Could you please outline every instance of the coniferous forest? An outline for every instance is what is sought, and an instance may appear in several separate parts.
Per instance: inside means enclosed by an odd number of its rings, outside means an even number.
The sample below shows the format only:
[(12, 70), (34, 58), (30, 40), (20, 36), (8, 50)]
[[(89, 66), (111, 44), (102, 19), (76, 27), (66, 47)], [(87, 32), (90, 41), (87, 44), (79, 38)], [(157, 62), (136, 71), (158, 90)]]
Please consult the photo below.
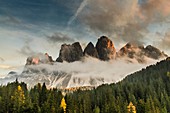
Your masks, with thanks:
[(127, 76), (125, 79), (117, 83), (114, 83), (109, 85), (105, 84), (98, 87), (92, 90), (88, 90), (84, 91), (80, 90), (68, 93), (63, 97), (62, 91), (56, 88), (52, 89), (47, 89), (45, 84), (38, 84), (32, 88), (28, 90), (27, 88), (27, 84), (23, 83), (19, 83), (17, 80), (13, 83), (9, 83), (5, 86), (0, 86), (0, 113), (170, 113), (170, 61), (168, 57), (167, 59), (160, 62), (155, 65), (153, 65)]

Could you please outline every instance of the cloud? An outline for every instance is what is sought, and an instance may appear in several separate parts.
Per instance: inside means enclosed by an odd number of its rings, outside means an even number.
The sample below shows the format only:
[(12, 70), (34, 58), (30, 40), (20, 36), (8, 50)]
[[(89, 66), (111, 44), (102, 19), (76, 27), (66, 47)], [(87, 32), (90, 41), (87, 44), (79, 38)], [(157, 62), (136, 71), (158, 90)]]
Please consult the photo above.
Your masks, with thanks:
[(170, 31), (169, 31), (167, 32), (166, 32), (164, 36), (161, 40), (160, 43), (160, 47), (166, 50), (170, 49)]
[[(160, 21), (160, 19), (164, 19), (163, 20), (166, 18), (163, 18), (169, 16), (170, 12), (170, 1), (168, 0), (148, 0), (146, 1), (141, 5), (140, 9), (143, 14), (145, 13), (145, 18), (150, 20), (151, 21)], [(155, 17), (157, 18), (152, 18)]]
[(53, 43), (58, 42), (74, 42), (74, 39), (65, 34), (61, 33), (55, 33), (55, 34), (51, 36), (47, 36), (47, 40), (51, 42), (55, 42)]
[(36, 52), (32, 50), (30, 46), (26, 45), (25, 46), (21, 48), (20, 53), (24, 55), (32, 55), (36, 53)]
[(15, 69), (16, 69), (16, 67), (8, 65), (0, 65), (0, 69), (10, 70)]
[(78, 17), (80, 21), (90, 29), (89, 31), (94, 31), (95, 34), (102, 33), (116, 37), (122, 37), (117, 40), (130, 41), (137, 41), (142, 42), (144, 37), (148, 32), (148, 26), (152, 24), (152, 23), (166, 21), (166, 20), (170, 14), (170, 7), (169, 9), (170, 4), (169, 0), (151, 0), (143, 1), (140, 5), (138, 1), (138, 0), (109, 0), (90, 0), (92, 1), (88, 1), (86, 7), (84, 7), (84, 10), (82, 10)]
[(68, 22), (68, 26), (76, 19), (79, 14), (80, 12), (81, 14), (81, 12), (87, 4), (88, 0), (83, 0), (75, 13), (69, 20)]
[(0, 58), (0, 63), (5, 61), (1, 56)]
[(28, 40), (27, 38), (25, 41), (25, 45), (18, 51), (20, 54), (28, 56), (36, 54), (38, 52), (36, 52), (32, 49), (30, 44), (32, 40), (30, 39)]
[(15, 24), (19, 24), (21, 22), (19, 20), (12, 16), (1, 16), (0, 21), (0, 22), (7, 23)]
[[(104, 83), (110, 83), (117, 82), (121, 80), (128, 75), (141, 69), (144, 68), (149, 65), (152, 64), (156, 63), (156, 60), (147, 59), (148, 62), (144, 64), (140, 64), (136, 62), (132, 63), (127, 63), (126, 61), (122, 60), (115, 60), (107, 62), (98, 60), (91, 57), (87, 57), (89, 58), (85, 58), (83, 62), (82, 61), (78, 61), (71, 63), (64, 62), (62, 63), (54, 63), (53, 65), (43, 64), (37, 65), (33, 65), (27, 66), (27, 68), (39, 70), (41, 73), (41, 70), (46, 70), (47, 73), (45, 75), (43, 74), (38, 74), (36, 75), (32, 74), (28, 74), (29, 78), (23, 78), (23, 81), (28, 81), (28, 83), (32, 83), (29, 85), (33, 85), (34, 82), (33, 81), (32, 77), (38, 76), (39, 79), (36, 80), (37, 83), (37, 81), (42, 82), (40, 78), (44, 78), (47, 77), (48, 79), (46, 82), (50, 81), (50, 85), (55, 87), (60, 85), (64, 79), (65, 75), (61, 77), (63, 79), (55, 79), (52, 77), (49, 77), (49, 75), (51, 76), (51, 73), (58, 73), (59, 71), (59, 75), (63, 73), (67, 73), (66, 76), (68, 73), (68, 76), (71, 75), (68, 86), (66, 87), (75, 87), (79, 85), (84, 86), (90, 86), (90, 79), (93, 79), (99, 82), (96, 84), (100, 85)], [(77, 79), (82, 82), (74, 82), (74, 79)], [(103, 82), (99, 81), (103, 78)], [(22, 75), (20, 79), (21, 81), (22, 77)]]
[(5, 10), (1, 9), (4, 14), (5, 12), (5, 15), (0, 15), (0, 22), (10, 24), (21, 24), (21, 20), (18, 18), (10, 14), (11, 13)]

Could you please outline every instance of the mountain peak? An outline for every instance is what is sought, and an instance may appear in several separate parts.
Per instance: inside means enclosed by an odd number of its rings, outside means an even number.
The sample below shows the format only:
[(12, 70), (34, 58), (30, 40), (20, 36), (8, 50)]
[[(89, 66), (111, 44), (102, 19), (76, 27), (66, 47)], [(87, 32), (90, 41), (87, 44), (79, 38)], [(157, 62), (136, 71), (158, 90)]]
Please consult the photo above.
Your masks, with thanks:
[(116, 54), (116, 50), (113, 43), (109, 38), (105, 36), (101, 36), (98, 40), (97, 45), (96, 43), (96, 48), (99, 55), (99, 57), (101, 60), (108, 61), (106, 60), (114, 59)]
[(51, 64), (53, 61), (52, 57), (48, 55), (48, 53), (43, 54), (41, 53), (34, 55), (27, 58), (26, 63), (26, 65), (37, 65), (42, 63), (43, 64), (47, 63)]
[(146, 56), (147, 56), (154, 59), (158, 59), (162, 57), (167, 57), (169, 56), (163, 53), (165, 52), (162, 52), (157, 48), (151, 45), (149, 45), (145, 48), (145, 52)]
[(60, 51), (59, 56), (56, 60), (58, 62), (64, 62), (62, 61), (70, 62), (79, 61), (83, 56), (83, 51), (81, 46), (79, 42), (76, 42), (71, 45), (69, 43), (68, 45), (66, 44), (61, 45), (61, 47)]
[(157, 48), (153, 46), (149, 45), (145, 47), (142, 44), (138, 43), (130, 42), (128, 43), (117, 52), (117, 58), (124, 57), (124, 56), (129, 58), (131, 59), (135, 59), (140, 63), (146, 62), (145, 61), (145, 57), (146, 57), (158, 60), (160, 58), (164, 58), (168, 56), (162, 52)]
[[(60, 51), (59, 56), (56, 61), (61, 62), (65, 61), (70, 63), (64, 64), (53, 63), (52, 57), (48, 55), (48, 53), (43, 54), (39, 54), (28, 57), (26, 65), (32, 65), (30, 66), (25, 66), (23, 72), (20, 74), (15, 74), (15, 72), (11, 72), (7, 77), (3, 79), (4, 83), (7, 81), (14, 80), (18, 78), (22, 81), (26, 82), (31, 86), (39, 82), (41, 83), (46, 82), (49, 87), (55, 87), (62, 88), (78, 86), (96, 86), (100, 85), (104, 83), (109, 83), (118, 81), (117, 78), (122, 79), (126, 74), (139, 69), (141, 66), (145, 66), (149, 64), (148, 59), (149, 58), (155, 62), (161, 58), (168, 57), (157, 48), (150, 45), (145, 47), (139, 43), (129, 42), (117, 52), (117, 57), (116, 54), (116, 50), (112, 41), (106, 36), (101, 36), (98, 40), (95, 47), (92, 42), (89, 42), (83, 52), (82, 48), (79, 42), (76, 42), (72, 44), (62, 44)], [(85, 56), (90, 56), (105, 61), (112, 60), (116, 60), (113, 62), (92, 62), (87, 59), (85, 63), (83, 62), (72, 63), (70, 62), (79, 61)], [(52, 64), (54, 65), (39, 65), (37, 64)], [(106, 68), (111, 66), (111, 69)], [(133, 62), (130, 64), (126, 62)], [(138, 61), (138, 65), (134, 65), (137, 63)], [(85, 69), (84, 71), (84, 67), (88, 67)], [(126, 69), (123, 72), (122, 69)], [(169, 58), (166, 59), (169, 60)]]
[(84, 50), (83, 54), (86, 55), (97, 58), (99, 58), (98, 53), (92, 42), (89, 42), (85, 49)]

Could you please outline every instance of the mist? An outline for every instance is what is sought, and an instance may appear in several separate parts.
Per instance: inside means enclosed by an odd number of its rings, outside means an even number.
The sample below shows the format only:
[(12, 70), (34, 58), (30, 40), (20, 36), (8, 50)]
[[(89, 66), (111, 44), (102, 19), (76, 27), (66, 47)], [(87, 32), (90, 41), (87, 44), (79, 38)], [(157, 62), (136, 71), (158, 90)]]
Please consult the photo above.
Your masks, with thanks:
[(111, 83), (115, 83), (121, 80), (127, 76), (128, 75), (133, 73), (134, 72), (138, 71), (147, 66), (155, 63), (159, 61), (158, 60), (148, 59), (150, 58), (146, 58), (144, 59), (148, 61), (147, 62), (142, 64), (138, 63), (135, 59), (131, 59), (131, 60), (127, 58), (114, 60), (108, 61), (101, 61), (97, 59), (91, 57), (87, 57), (82, 60), (84, 61), (78, 61), (71, 63), (64, 62), (62, 63), (55, 63), (52, 65), (47, 64), (33, 65), (28, 66), (28, 68), (30, 68), (40, 70), (45, 69), (49, 72), (47, 73), (58, 72), (64, 72), (70, 74), (72, 76), (70, 81), (67, 87), (75, 87), (79, 84), (73, 83), (73, 79), (77, 78), (83, 81), (81, 85), (82, 86), (90, 86), (89, 81), (89, 79), (103, 79), (103, 82), (99, 83), (96, 83), (99, 85), (107, 83), (109, 84)]

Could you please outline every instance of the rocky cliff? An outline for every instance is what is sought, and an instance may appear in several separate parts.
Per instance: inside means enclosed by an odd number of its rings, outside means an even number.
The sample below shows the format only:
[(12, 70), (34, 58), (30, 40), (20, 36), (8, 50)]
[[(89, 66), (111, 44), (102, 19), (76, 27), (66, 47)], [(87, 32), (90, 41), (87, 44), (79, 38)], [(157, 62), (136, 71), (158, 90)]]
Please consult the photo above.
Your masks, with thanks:
[(103, 36), (99, 38), (97, 43), (96, 46), (97, 51), (99, 55), (99, 59), (106, 61), (112, 59), (114, 59), (116, 55), (116, 50), (113, 43), (108, 37), (104, 36)]
[(99, 58), (99, 56), (97, 50), (94, 46), (92, 42), (90, 42), (86, 47), (84, 50), (84, 52), (83, 53), (85, 57), (86, 55), (89, 56), (97, 58)]
[(146, 57), (157, 60), (161, 58), (166, 58), (167, 56), (167, 55), (163, 53), (165, 52), (162, 52), (157, 48), (150, 45), (145, 47), (141, 44), (132, 42), (130, 42), (128, 43), (117, 52), (117, 56), (115, 57), (119, 58), (126, 57), (128, 58), (137, 60), (139, 63), (143, 63), (146, 62), (145, 59)]
[(72, 62), (81, 60), (81, 59), (83, 56), (83, 51), (81, 46), (79, 42), (76, 42), (71, 45), (69, 45), (65, 44), (61, 45), (61, 47), (60, 51), (59, 56), (56, 60), (57, 62), (61, 62), (65, 61), (68, 62)]
[(44, 64), (52, 64), (54, 62), (51, 56), (48, 55), (48, 53), (42, 54), (43, 53), (39, 53), (39, 54), (28, 57), (26, 61), (26, 65), (31, 65)]

